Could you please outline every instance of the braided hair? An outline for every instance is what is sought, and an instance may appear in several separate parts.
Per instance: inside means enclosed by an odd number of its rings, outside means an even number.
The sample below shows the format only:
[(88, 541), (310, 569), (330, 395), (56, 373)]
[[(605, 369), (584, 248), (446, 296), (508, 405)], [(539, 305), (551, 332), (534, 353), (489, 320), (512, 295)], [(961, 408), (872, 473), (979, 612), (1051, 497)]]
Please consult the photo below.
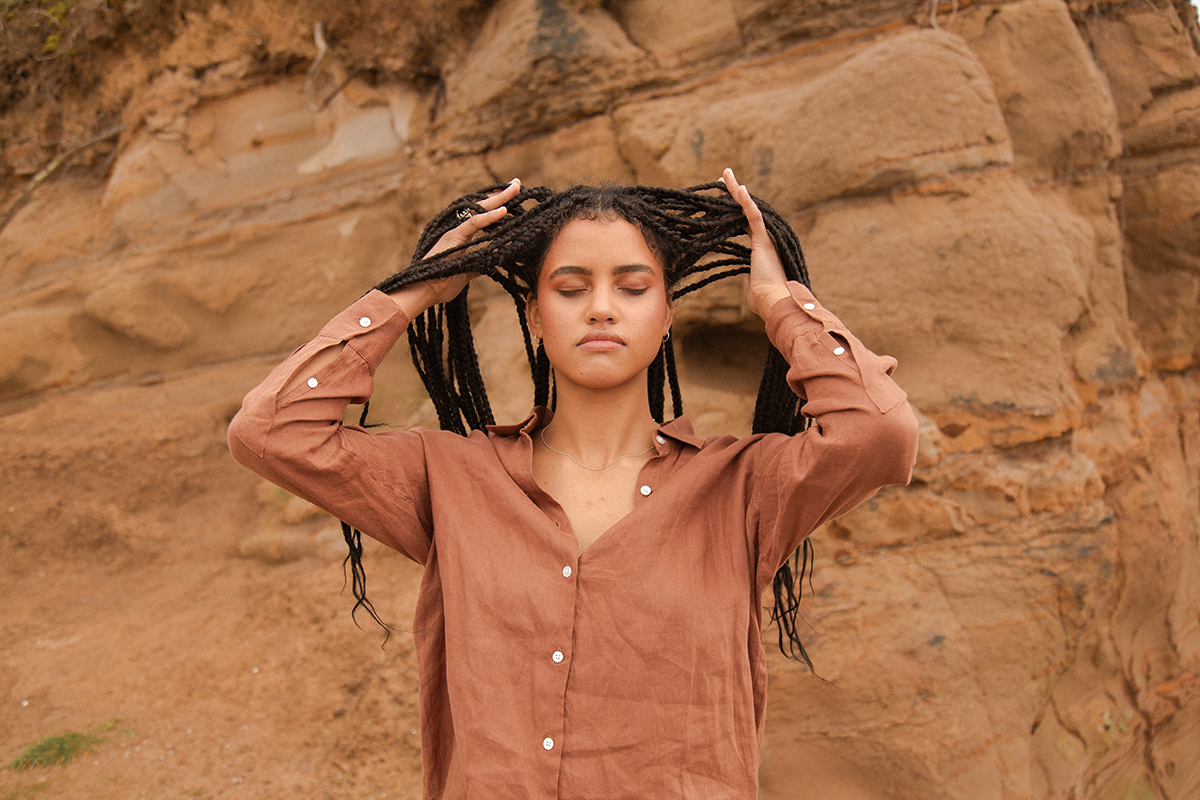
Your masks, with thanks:
[[(744, 236), (748, 223), (742, 209), (718, 181), (681, 190), (640, 186), (573, 186), (559, 193), (544, 187), (524, 188), (505, 204), (508, 213), (463, 244), (426, 257), (442, 236), (460, 224), (465, 213), (483, 213), (479, 202), (507, 185), (494, 185), (455, 200), (428, 223), (417, 244), (410, 266), (375, 286), (384, 293), (429, 280), (473, 272), (490, 277), (508, 293), (515, 304), (534, 384), (534, 405), (554, 407), (551, 366), (542, 344), (532, 339), (524, 312), (527, 299), (536, 292), (538, 273), (549, 248), (563, 227), (573, 220), (622, 218), (637, 227), (663, 265), (667, 290), (676, 299), (716, 281), (749, 272), (750, 248), (734, 239)], [(431, 398), (441, 428), (464, 435), (494, 422), (474, 343), (468, 311), (467, 287), (452, 301), (432, 307), (410, 323), (408, 339), (414, 365)], [(808, 427), (801, 401), (785, 382), (789, 364), (772, 344), (769, 349), (754, 411), (753, 432), (794, 434)], [(803, 578), (808, 571), (811, 585), (812, 547), (808, 538), (774, 576), (772, 621), (778, 625), (780, 651), (790, 658), (813, 665), (796, 631)], [(669, 389), (674, 417), (683, 413), (673, 342), (668, 336), (648, 370), (649, 409), (656, 422), (664, 422), (665, 395)], [(806, 265), (795, 231), (769, 205), (755, 197), (788, 279), (810, 285)], [(387, 630), (367, 598), (360, 532), (343, 523), (356, 602), (351, 616), (362, 607)], [(364, 407), (359, 424), (365, 424), (368, 408)]]

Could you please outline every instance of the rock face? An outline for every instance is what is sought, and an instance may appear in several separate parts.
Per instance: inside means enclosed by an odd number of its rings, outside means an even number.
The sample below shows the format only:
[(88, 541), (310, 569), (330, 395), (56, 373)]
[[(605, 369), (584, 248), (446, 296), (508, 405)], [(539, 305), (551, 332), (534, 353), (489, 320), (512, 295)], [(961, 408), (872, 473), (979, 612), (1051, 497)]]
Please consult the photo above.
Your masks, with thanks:
[[(962, 3), (931, 18), (929, 4), (702, 0), (504, 0), (412, 5), (413, 29), (393, 10), (360, 19), (396, 34), (393, 51), (330, 23), (328, 50), (262, 4), (199, 5), (157, 51), (111, 51), (91, 100), (65, 98), (76, 109), (121, 101), (125, 126), (110, 163), (45, 182), (0, 234), (0, 480), (7, 488), (0, 530), (8, 607), (21, 609), (4, 633), (6, 703), (36, 700), (0, 737), (7, 752), (52, 729), (129, 712), (147, 732), (198, 715), (226, 724), (251, 707), (266, 715), (257, 732), (317, 766), (221, 765), (200, 752), (156, 778), (159, 789), (204, 788), (208, 779), (257, 781), (260, 797), (343, 796), (418, 785), (410, 645), (382, 657), (321, 611), (324, 594), (297, 588), (331, 558), (329, 521), (266, 491), (223, 452), (222, 431), (245, 391), (328, 318), (405, 261), (425, 220), (458, 194), (519, 175), (527, 185), (591, 179), (683, 186), (710, 181), (728, 164), (800, 232), (817, 294), (873, 349), (899, 358), (897, 376), (923, 421), (920, 461), (911, 487), (892, 487), (815, 535), (818, 560), (806, 611), (820, 680), (775, 654), (761, 777), (763, 798), (1200, 798), (1200, 60), (1195, 9), (1182, 4), (1025, 0)], [(185, 674), (212, 691), (191, 690), (150, 641), (64, 611), (70, 581), (35, 578), (61, 566), (92, 581), (89, 596), (152, 592), (155, 570), (213, 569), (206, 581), (233, 594), (178, 606), (222, 629), (269, 623), (241, 616), (255, 583), (288, 607), (257, 603), (278, 633), (264, 659), (318, 634), (341, 645), (303, 645), (294, 657), (331, 665), (258, 689), (206, 682), (203, 668)], [(765, 338), (732, 282), (681, 301), (676, 323), (686, 408), (702, 433), (747, 431)], [(531, 394), (511, 300), (492, 286), (472, 287), (475, 332), (498, 418), (523, 417)], [(384, 363), (371, 415), (401, 426), (434, 422), (403, 346)], [(34, 111), (17, 103), (6, 113), (7, 204), (38, 165)], [(404, 627), (420, 574), (375, 550), (367, 571), (387, 592), (379, 606)], [(157, 689), (117, 672), (106, 694), (89, 695), (86, 662), (123, 649), (142, 654)], [(164, 620), (167, 649), (238, 671), (251, 662), (185, 646)], [(67, 778), (44, 796), (124, 796)], [(132, 628), (127, 604), (110, 600), (97, 617)], [(253, 67), (273, 57), (303, 65), (286, 75)], [(255, 559), (243, 578), (220, 578), (239, 555)], [(98, 759), (96, 769), (119, 785), (124, 767)], [(52, 639), (75, 642), (71, 659), (40, 645)], [(222, 751), (215, 721), (197, 742)], [(393, 732), (363, 734), (372, 715)]]

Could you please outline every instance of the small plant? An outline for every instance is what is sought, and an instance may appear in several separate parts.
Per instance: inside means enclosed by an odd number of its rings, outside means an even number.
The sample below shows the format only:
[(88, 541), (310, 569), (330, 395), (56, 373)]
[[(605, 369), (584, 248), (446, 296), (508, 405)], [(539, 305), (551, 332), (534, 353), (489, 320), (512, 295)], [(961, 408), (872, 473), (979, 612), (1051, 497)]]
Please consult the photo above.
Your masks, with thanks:
[(67, 764), (80, 752), (92, 752), (95, 744), (103, 743), (107, 740), (89, 733), (68, 732), (54, 736), (47, 737), (27, 747), (18, 758), (6, 766), (6, 769), (24, 770), (36, 766), (49, 766), (57, 764)]
[(61, 0), (49, 8), (47, 13), (57, 21), (61, 22), (74, 5), (74, 0)]
[(83, 752), (92, 752), (95, 745), (103, 743), (108, 740), (98, 734), (115, 729), (123, 735), (133, 734), (133, 729), (116, 727), (121, 717), (115, 717), (96, 726), (90, 732), (78, 732), (72, 731), (48, 737), (26, 747), (20, 756), (6, 766), (5, 769), (24, 770), (36, 766), (47, 766), (70, 763), (75, 756)]
[(94, 733), (101, 733), (113, 730), (122, 735), (131, 735), (135, 733), (134, 729), (125, 727), (118, 727), (118, 723), (124, 718), (121, 716), (116, 716), (95, 726)]

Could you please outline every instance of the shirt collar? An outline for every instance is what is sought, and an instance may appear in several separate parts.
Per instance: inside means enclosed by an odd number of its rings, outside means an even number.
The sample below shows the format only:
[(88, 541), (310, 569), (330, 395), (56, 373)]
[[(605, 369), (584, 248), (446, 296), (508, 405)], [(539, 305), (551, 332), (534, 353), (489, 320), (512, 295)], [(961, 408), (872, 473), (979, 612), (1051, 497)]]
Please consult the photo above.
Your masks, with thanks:
[(695, 435), (690, 419), (687, 415), (683, 415), (658, 427), (657, 431), (664, 436), (698, 449), (702, 447), (702, 440)]
[(486, 429), (490, 434), (498, 436), (516, 436), (522, 434), (532, 434), (549, 423), (554, 413), (541, 405), (534, 408), (528, 417), (520, 423), (499, 425), (487, 425)]

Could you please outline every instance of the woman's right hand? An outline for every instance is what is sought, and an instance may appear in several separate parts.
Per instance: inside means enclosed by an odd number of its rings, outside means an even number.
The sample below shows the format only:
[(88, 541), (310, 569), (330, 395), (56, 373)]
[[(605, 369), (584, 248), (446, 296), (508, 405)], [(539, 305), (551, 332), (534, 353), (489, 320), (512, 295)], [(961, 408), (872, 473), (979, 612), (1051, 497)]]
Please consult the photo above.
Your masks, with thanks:
[[(388, 293), (411, 321), (432, 306), (453, 300), (478, 273), (466, 273), (423, 282)], [(442, 236), (425, 257), (434, 255), (467, 242), (478, 232), (507, 215), (506, 203), (515, 197), (520, 189), (520, 179), (513, 179), (508, 187), (481, 200), (478, 204), (487, 210), (482, 213), (472, 215)]]

